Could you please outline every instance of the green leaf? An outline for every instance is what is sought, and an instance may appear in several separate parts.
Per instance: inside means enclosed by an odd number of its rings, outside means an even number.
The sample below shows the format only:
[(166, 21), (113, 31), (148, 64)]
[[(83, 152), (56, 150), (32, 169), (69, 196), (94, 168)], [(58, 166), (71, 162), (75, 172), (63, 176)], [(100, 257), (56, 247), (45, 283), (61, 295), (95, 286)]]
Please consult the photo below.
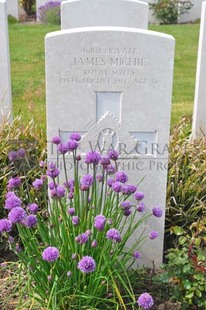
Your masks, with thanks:
[(180, 236), (179, 240), (179, 244), (182, 245), (185, 243), (186, 243), (187, 239), (186, 237), (182, 236)]
[(184, 229), (183, 228), (178, 226), (173, 226), (175, 227), (172, 227), (171, 231), (176, 235), (178, 236), (183, 234), (186, 233)]
[(190, 293), (185, 296), (186, 298), (190, 299), (194, 296), (194, 292), (192, 292)]
[(196, 290), (196, 294), (199, 298), (202, 297), (202, 292), (198, 290)]

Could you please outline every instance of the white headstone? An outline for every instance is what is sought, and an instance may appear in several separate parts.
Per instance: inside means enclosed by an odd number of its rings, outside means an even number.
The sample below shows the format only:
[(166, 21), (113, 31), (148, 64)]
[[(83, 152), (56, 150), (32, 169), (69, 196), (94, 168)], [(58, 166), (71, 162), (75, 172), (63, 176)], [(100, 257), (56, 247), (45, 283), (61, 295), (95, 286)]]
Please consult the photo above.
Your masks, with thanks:
[(6, 117), (6, 118), (10, 115), (11, 111), (11, 106), (12, 102), (11, 91), (10, 69), (9, 45), (8, 36), (8, 23), (7, 19), (6, 0), (0, 0), (0, 124), (2, 121), (2, 117)]
[(194, 106), (193, 119), (192, 134), (192, 138), (195, 138), (203, 134), (206, 134), (206, 1), (204, 1), (202, 5), (202, 11), (200, 29), (199, 39), (198, 58), (197, 62), (196, 81), (195, 93)]
[(18, 21), (19, 17), (18, 1), (19, 0), (7, 0), (7, 14), (12, 16), (16, 18)]
[(82, 27), (99, 26), (105, 26), (132, 27), (136, 28), (147, 29), (148, 25), (148, 4), (141, 1), (135, 0), (71, 0), (61, 2), (61, 28), (65, 29)]
[[(139, 188), (146, 193), (145, 203), (149, 211), (155, 204), (165, 209), (167, 173), (167, 145), (169, 136), (174, 52), (174, 39), (169, 35), (131, 28), (111, 27), (90, 27), (84, 28), (72, 29), (51, 33), (46, 36), (46, 65), (47, 127), (48, 141), (59, 133), (63, 140), (67, 138), (71, 132), (78, 132), (82, 134), (81, 151), (85, 153), (97, 145), (102, 149), (106, 150), (109, 145), (120, 150), (121, 168), (128, 172), (130, 179), (130, 183), (136, 184), (141, 178), (145, 177)], [(149, 227), (146, 232), (156, 229), (159, 233), (159, 239), (145, 245), (142, 250), (144, 264), (150, 266), (154, 263), (158, 265), (162, 262), (164, 227), (164, 217), (158, 220), (153, 218)], [(49, 142), (48, 147), (48, 160), (56, 161), (56, 154), (51, 150)], [(69, 154), (67, 170), (72, 169)], [(131, 242), (134, 243), (135, 233)]]

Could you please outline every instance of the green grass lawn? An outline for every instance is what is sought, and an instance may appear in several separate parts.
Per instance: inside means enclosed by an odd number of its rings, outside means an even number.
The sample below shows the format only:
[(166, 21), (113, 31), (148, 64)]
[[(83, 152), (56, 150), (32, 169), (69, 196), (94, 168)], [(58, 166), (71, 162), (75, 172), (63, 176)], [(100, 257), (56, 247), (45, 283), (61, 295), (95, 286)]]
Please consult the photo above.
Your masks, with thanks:
[[(44, 38), (46, 33), (59, 30), (59, 26), (53, 26), (21, 24), (14, 24), (9, 26), (11, 62), (11, 69), (14, 116), (21, 115), (23, 123), (27, 124), (32, 117), (40, 127), (45, 130), (46, 126), (45, 82), (44, 47)], [(173, 100), (172, 111), (172, 127), (178, 122), (183, 115), (192, 113), (193, 107), (197, 53), (199, 30), (199, 24), (183, 25), (152, 25), (148, 28), (155, 31), (164, 32), (173, 35), (176, 40), (175, 67), (174, 76)]]

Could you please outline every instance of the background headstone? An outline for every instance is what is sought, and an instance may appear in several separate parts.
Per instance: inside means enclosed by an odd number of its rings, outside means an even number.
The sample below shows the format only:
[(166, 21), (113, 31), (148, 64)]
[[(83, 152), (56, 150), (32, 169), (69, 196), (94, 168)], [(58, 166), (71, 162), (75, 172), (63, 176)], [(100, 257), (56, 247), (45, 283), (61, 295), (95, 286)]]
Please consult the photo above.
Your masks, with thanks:
[(12, 16), (16, 18), (18, 21), (19, 17), (19, 13), (18, 0), (7, 0), (7, 14)]
[(199, 39), (198, 56), (197, 64), (196, 79), (195, 93), (194, 106), (193, 119), (192, 134), (192, 138), (195, 138), (203, 134), (206, 134), (206, 0), (202, 5), (202, 11), (200, 29)]
[[(72, 29), (51, 33), (46, 36), (46, 73), (47, 129), (48, 141), (59, 133), (63, 140), (67, 138), (72, 131), (82, 133), (81, 150), (84, 154), (91, 149), (90, 142), (94, 148), (98, 144), (102, 151), (106, 150), (106, 146), (111, 145), (120, 150), (121, 164), (120, 168), (129, 173), (130, 183), (137, 184), (144, 176), (144, 180), (138, 188), (145, 193), (146, 197), (145, 201), (148, 212), (155, 204), (165, 208), (168, 157), (167, 150), (167, 145), (169, 137), (174, 54), (174, 40), (171, 36), (140, 29), (113, 27), (89, 27), (85, 28)], [(162, 261), (164, 230), (164, 216), (160, 219), (153, 218), (149, 227), (145, 227), (147, 235), (152, 230), (156, 230), (160, 233), (158, 240), (154, 240), (142, 248), (144, 264), (148, 266), (159, 265)], [(48, 142), (48, 161), (56, 161), (57, 156)], [(68, 177), (72, 176), (72, 166), (69, 154), (67, 160)], [(132, 245), (136, 237), (135, 233), (130, 241)], [(81, 170), (85, 174), (85, 166)]]
[(147, 3), (141, 1), (135, 0), (71, 0), (61, 2), (61, 29), (65, 29), (82, 27), (99, 26), (105, 26), (132, 27), (136, 28), (147, 29), (148, 25), (148, 12), (149, 8)]
[(2, 121), (2, 116), (8, 117), (11, 113), (12, 98), (11, 93), (11, 89), (10, 68), (10, 59), (9, 50), (8, 29), (7, 13), (6, 6), (6, 0), (0, 0), (0, 124)]

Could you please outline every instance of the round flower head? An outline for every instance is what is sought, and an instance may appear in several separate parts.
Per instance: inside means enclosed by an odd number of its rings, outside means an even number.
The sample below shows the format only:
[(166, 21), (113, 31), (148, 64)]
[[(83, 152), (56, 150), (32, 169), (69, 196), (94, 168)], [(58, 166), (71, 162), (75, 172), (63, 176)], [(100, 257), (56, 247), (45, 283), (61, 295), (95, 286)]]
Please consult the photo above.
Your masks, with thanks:
[(52, 138), (52, 142), (57, 145), (61, 143), (61, 138), (57, 136), (56, 136)]
[(110, 239), (117, 242), (121, 242), (122, 239), (120, 234), (118, 230), (114, 228), (112, 228), (108, 230), (106, 234), (106, 238), (109, 239)]
[(60, 143), (57, 148), (61, 155), (62, 154), (66, 154), (69, 150), (69, 146), (68, 142), (64, 142), (66, 143)]
[(98, 174), (96, 175), (96, 179), (98, 182), (102, 182), (103, 180), (103, 175), (102, 174)]
[(36, 215), (32, 214), (31, 214), (29, 215), (28, 215), (24, 221), (25, 226), (29, 227), (30, 228), (34, 227), (34, 225), (35, 227), (37, 223), (37, 219)]
[(137, 259), (141, 258), (141, 253), (139, 251), (135, 251), (133, 252), (133, 256), (136, 260)]
[(28, 208), (31, 213), (36, 214), (37, 212), (39, 207), (38, 206), (36, 203), (33, 203), (29, 205)]
[(108, 165), (110, 165), (110, 160), (108, 156), (102, 156), (100, 162), (100, 163), (103, 167), (104, 169), (107, 168)]
[(107, 185), (110, 187), (112, 187), (112, 184), (115, 182), (114, 179), (108, 179), (107, 181)]
[(68, 208), (67, 212), (68, 212), (69, 215), (73, 216), (75, 213), (75, 209), (73, 208)]
[(123, 171), (120, 171), (116, 172), (116, 173), (115, 177), (117, 182), (126, 183), (128, 181), (128, 177), (126, 173)]
[(106, 221), (106, 217), (103, 215), (97, 215), (94, 219), (94, 226), (97, 230), (101, 231), (104, 230), (105, 225)]
[(131, 213), (132, 212), (131, 209), (125, 208), (123, 212), (124, 216), (129, 216)]
[(93, 240), (91, 244), (92, 247), (94, 248), (98, 246), (98, 244), (96, 240)]
[(58, 259), (59, 255), (59, 250), (55, 247), (50, 246), (48, 247), (43, 251), (42, 256), (42, 257), (45, 261), (52, 262)]
[(0, 232), (10, 232), (12, 229), (12, 222), (10, 220), (6, 219), (1, 219), (0, 222)]
[(67, 272), (67, 277), (71, 277), (72, 276), (72, 272), (70, 271)]
[(19, 177), (17, 176), (13, 177), (8, 181), (8, 188), (11, 189), (17, 188), (21, 186), (21, 181)]
[(128, 194), (132, 194), (135, 193), (135, 192), (137, 188), (137, 186), (131, 184), (127, 184), (127, 188)]
[(63, 197), (65, 196), (65, 188), (63, 186), (59, 185), (58, 185), (56, 189), (58, 197), (62, 198)]
[(55, 187), (55, 183), (52, 181), (48, 183), (48, 186), (50, 190), (54, 189)]
[(77, 216), (73, 216), (72, 218), (72, 222), (74, 226), (78, 226), (79, 224), (79, 217)]
[(88, 256), (84, 256), (79, 262), (77, 267), (78, 267), (79, 270), (83, 273), (89, 273), (94, 271), (96, 267), (96, 265), (95, 261), (92, 257)]
[(138, 305), (144, 309), (145, 310), (149, 309), (153, 306), (154, 302), (154, 301), (151, 295), (147, 293), (144, 293), (140, 295), (137, 301)]
[(120, 182), (114, 182), (112, 185), (112, 190), (117, 193), (120, 193), (122, 189), (122, 186)]
[(17, 150), (17, 154), (18, 158), (24, 158), (26, 154), (26, 152), (24, 148), (21, 148)]
[(85, 244), (89, 239), (88, 234), (87, 233), (83, 233), (79, 235), (75, 238), (75, 241), (80, 244)]
[(160, 207), (156, 206), (158, 207), (153, 207), (152, 212), (154, 216), (160, 218), (162, 216), (163, 212)]
[(111, 164), (107, 166), (107, 170), (106, 168), (108, 174), (114, 174), (116, 170), (114, 166)]
[(48, 170), (46, 171), (46, 175), (52, 178), (53, 179), (57, 177), (60, 173), (60, 171), (53, 162), (50, 162), (48, 166)]
[(68, 142), (69, 151), (71, 152), (77, 149), (77, 148), (79, 144), (77, 141), (78, 140), (71, 140), (71, 138)]
[(134, 198), (139, 201), (143, 199), (144, 197), (144, 193), (140, 192), (135, 192), (134, 194)]
[(157, 231), (151, 231), (149, 235), (149, 238), (152, 240), (157, 238), (159, 234), (158, 233)]
[(93, 164), (97, 165), (100, 161), (101, 159), (101, 155), (100, 153), (95, 151), (90, 151), (92, 152), (89, 152), (86, 154), (85, 163), (89, 164)]
[(26, 216), (26, 213), (24, 209), (20, 207), (14, 207), (16, 208), (12, 208), (9, 213), (8, 215), (8, 219), (13, 223), (15, 223), (20, 222), (24, 220)]
[(130, 209), (131, 207), (131, 203), (128, 201), (124, 201), (121, 203), (121, 207), (124, 209)]
[(145, 206), (144, 202), (140, 201), (142, 202), (138, 202), (140, 203), (138, 204), (136, 210), (139, 212), (144, 212), (145, 210)]
[(16, 151), (10, 151), (8, 155), (9, 160), (12, 162), (16, 161), (18, 159), (18, 155)]
[(16, 196), (13, 192), (8, 192), (6, 196), (5, 205), (5, 209), (11, 210), (12, 209), (16, 207), (21, 207), (22, 203), (21, 199)]
[(88, 174), (88, 175), (83, 176), (80, 181), (81, 189), (82, 190), (88, 190), (89, 188), (93, 183), (93, 176)]
[(80, 141), (81, 139), (81, 135), (78, 133), (72, 133), (69, 138), (72, 140)]
[(37, 190), (40, 190), (42, 188), (43, 184), (43, 180), (41, 179), (37, 179), (32, 183), (33, 187)]
[(108, 155), (109, 159), (114, 160), (112, 161), (116, 161), (117, 160), (119, 155), (118, 151), (114, 150), (112, 150), (108, 152)]
[(64, 183), (64, 187), (70, 190), (70, 191), (74, 191), (74, 179), (69, 179), (71, 180), (67, 180), (69, 181)]

